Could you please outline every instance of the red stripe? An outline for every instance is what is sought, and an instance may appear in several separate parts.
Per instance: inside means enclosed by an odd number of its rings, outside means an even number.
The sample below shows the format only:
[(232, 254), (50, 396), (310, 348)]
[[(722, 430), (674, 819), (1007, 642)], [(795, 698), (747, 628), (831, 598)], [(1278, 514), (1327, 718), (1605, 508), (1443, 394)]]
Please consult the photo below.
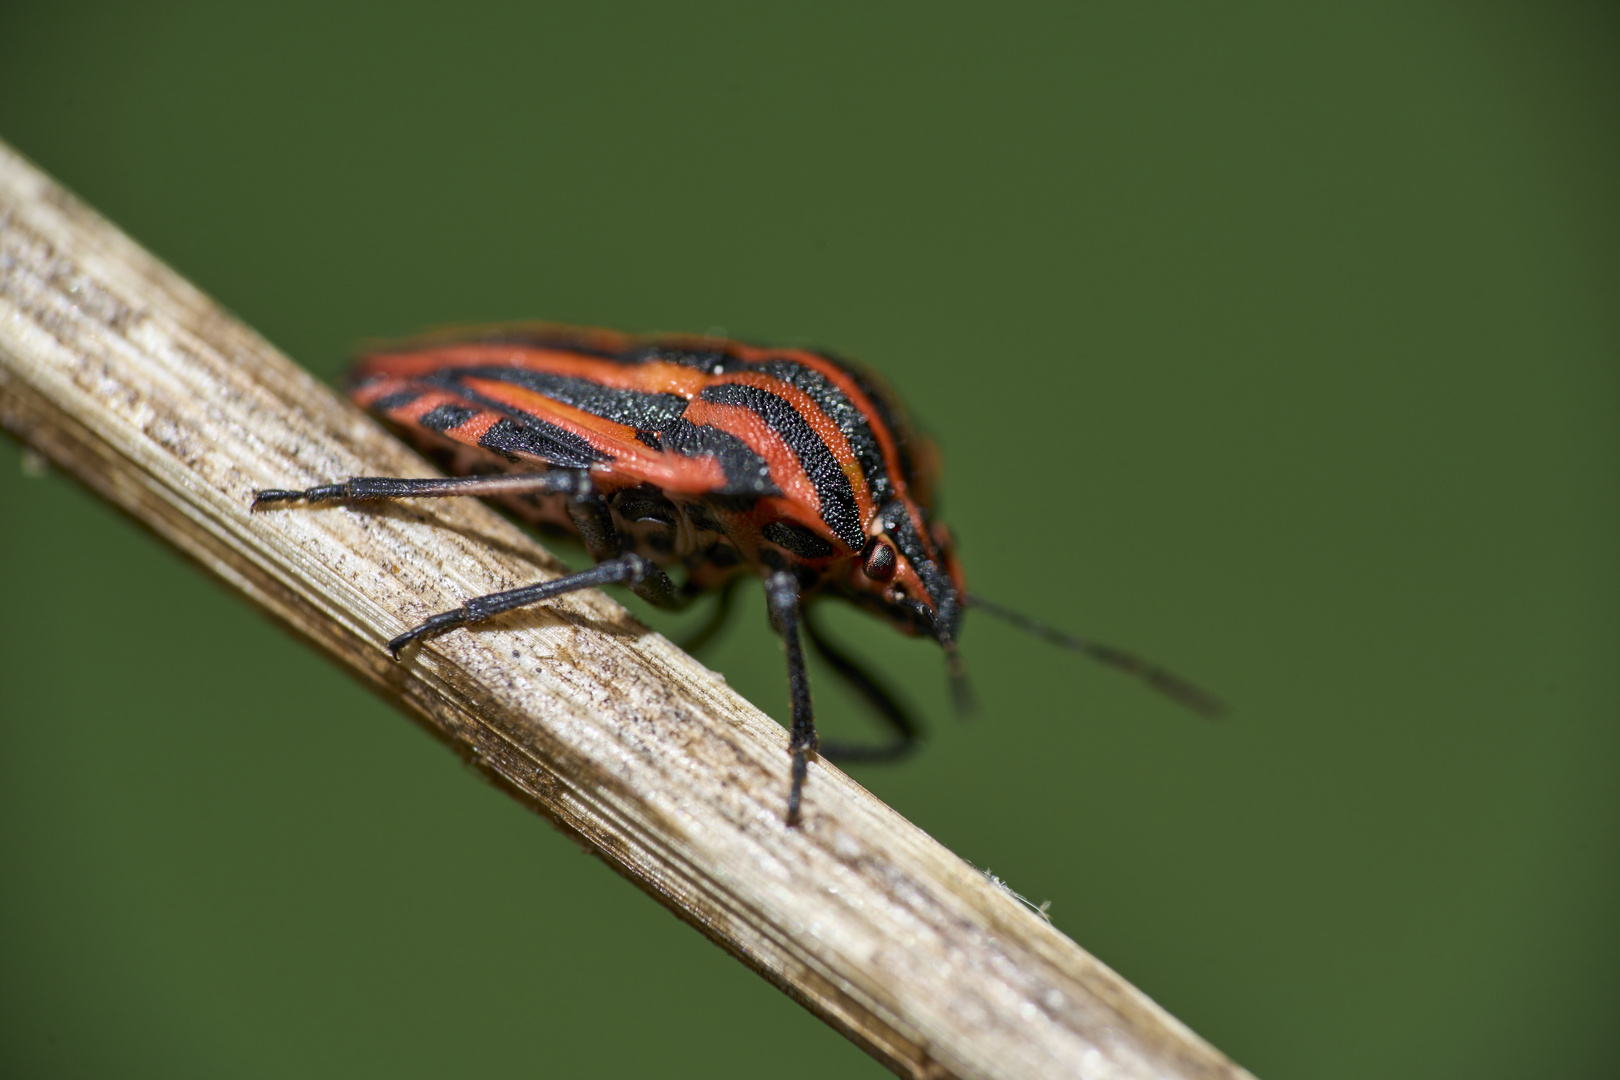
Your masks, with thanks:
[[(803, 418), (822, 440), (849, 481), (862, 527), (869, 526), (877, 511), (863, 471), (848, 440), (839, 428), (806, 393), (779, 379), (761, 374), (736, 372), (711, 380), (715, 383), (730, 383), (751, 386), (782, 398)], [(794, 457), (794, 466), (806, 483), (810, 482)], [(820, 513), (819, 496), (814, 503)], [(755, 447), (770, 462), (770, 457)]]
[(687, 408), (684, 418), (696, 426), (710, 426), (737, 437), (766, 462), (773, 483), (796, 504), (794, 517), (802, 516), (808, 518), (803, 523), (837, 542), (820, 518), (820, 500), (813, 483), (786, 442), (758, 415), (749, 409), (728, 405), (720, 405), (696, 399)]
[(713, 458), (688, 458), (650, 448), (637, 439), (635, 429), (561, 403), (541, 393), (496, 380), (465, 379), (467, 388), (581, 437), (612, 460), (592, 466), (594, 476), (619, 478), (622, 483), (604, 485), (607, 491), (648, 481), (667, 491), (698, 494), (725, 485), (723, 468)]

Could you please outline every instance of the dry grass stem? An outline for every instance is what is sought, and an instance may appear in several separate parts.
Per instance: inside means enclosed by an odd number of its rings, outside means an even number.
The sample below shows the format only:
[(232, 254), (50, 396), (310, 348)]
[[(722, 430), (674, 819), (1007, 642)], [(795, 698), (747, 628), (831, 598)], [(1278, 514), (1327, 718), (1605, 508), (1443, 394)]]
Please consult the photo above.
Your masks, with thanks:
[(1248, 1075), (1032, 911), (830, 766), (812, 766), (801, 830), (783, 827), (788, 764), (784, 729), (729, 690), (723, 681), (595, 591), (510, 615), (474, 632), (447, 633), (396, 664), (382, 644), (431, 613), (557, 572), (560, 565), (520, 530), (472, 499), (357, 509), (335, 507), (249, 512), (254, 488), (307, 486), (353, 475), (432, 475), (421, 459), (0, 143), (0, 424), (101, 496), (137, 519), (435, 730), (505, 785), (699, 930), (905, 1077), (1240, 1077)]

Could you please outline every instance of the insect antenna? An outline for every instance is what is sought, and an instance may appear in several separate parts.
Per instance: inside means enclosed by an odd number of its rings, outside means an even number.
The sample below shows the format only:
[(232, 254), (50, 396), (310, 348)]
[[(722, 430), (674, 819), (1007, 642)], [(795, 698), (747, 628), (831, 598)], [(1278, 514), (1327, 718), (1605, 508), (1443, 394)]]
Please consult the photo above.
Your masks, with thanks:
[(1097, 661), (1141, 679), (1151, 687), (1201, 715), (1212, 718), (1222, 715), (1226, 709), (1225, 704), (1215, 696), (1166, 670), (1129, 652), (1089, 641), (1064, 632), (971, 593), (966, 598), (967, 606), (982, 610), (1016, 627), (1064, 648), (1081, 653)]
[(978, 703), (962, 657), (954, 640), (946, 639), (942, 643), (946, 655), (947, 671), (953, 705), (958, 716), (964, 718), (972, 717), (978, 710)]

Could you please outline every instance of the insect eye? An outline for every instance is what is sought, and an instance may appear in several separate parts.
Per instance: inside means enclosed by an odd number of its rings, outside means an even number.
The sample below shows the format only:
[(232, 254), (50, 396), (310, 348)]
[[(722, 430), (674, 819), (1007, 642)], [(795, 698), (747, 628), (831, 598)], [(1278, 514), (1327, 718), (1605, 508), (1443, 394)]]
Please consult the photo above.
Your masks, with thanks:
[(874, 537), (866, 545), (862, 554), (862, 568), (867, 577), (878, 582), (887, 583), (893, 579), (898, 569), (898, 559), (894, 548), (886, 541), (880, 538)]

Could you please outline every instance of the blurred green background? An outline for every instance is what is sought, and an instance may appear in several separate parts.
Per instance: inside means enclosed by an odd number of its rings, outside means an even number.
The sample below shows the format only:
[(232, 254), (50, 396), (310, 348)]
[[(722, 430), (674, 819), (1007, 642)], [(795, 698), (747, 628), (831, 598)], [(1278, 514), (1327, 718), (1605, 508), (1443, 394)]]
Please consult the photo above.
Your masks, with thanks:
[[(1236, 711), (1209, 726), (1128, 682), (979, 618), (964, 639), (985, 708), (974, 723), (950, 720), (938, 653), (850, 614), (833, 622), (934, 721), (918, 760), (854, 774), (927, 831), (1051, 911), (1056, 924), (1262, 1078), (1620, 1075), (1620, 730), (1620, 445), (1620, 29), (1609, 7), (1520, 3), (917, 6), (286, 2), (262, 5), (52, 2), (0, 11), (0, 134), (310, 369), (333, 379), (356, 340), (454, 322), (529, 318), (827, 344), (864, 358), (898, 386), (946, 454), (945, 507), (977, 590), (1053, 622), (1140, 650), (1224, 693)], [(17, 445), (0, 439), (0, 1065), (6, 1076), (874, 1076), (877, 1066), (225, 590), (59, 475), (29, 478)], [(786, 713), (781, 654), (752, 595), (739, 622), (703, 659), (774, 715)], [(866, 721), (821, 677), (825, 731), (855, 733)]]

